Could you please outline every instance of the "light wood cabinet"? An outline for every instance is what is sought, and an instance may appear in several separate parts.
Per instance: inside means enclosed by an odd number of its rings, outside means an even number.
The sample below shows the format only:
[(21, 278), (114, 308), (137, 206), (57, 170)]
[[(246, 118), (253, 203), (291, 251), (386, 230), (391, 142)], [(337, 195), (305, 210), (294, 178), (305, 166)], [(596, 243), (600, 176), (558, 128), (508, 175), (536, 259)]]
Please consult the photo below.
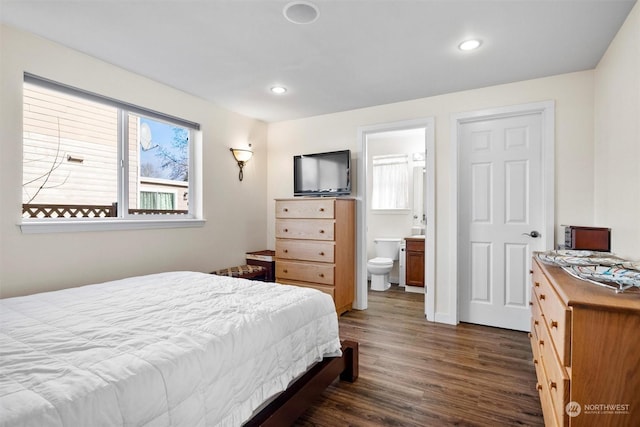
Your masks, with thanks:
[(640, 341), (637, 336), (640, 331), (640, 293), (618, 294), (611, 290), (574, 278), (560, 268), (544, 264), (534, 257), (532, 275), (532, 293), (531, 298), (532, 322), (530, 337), (541, 403), (546, 426), (636, 426), (640, 416)]
[(424, 238), (405, 238), (406, 246), (405, 255), (406, 253), (406, 258), (405, 279), (406, 285), (420, 287), (424, 287), (425, 267), (425, 242)]
[(322, 291), (332, 296), (338, 315), (351, 309), (354, 297), (355, 281), (355, 200), (344, 198), (304, 198), (300, 199), (276, 199), (276, 225), (275, 229), (276, 243), (276, 282), (311, 287)]

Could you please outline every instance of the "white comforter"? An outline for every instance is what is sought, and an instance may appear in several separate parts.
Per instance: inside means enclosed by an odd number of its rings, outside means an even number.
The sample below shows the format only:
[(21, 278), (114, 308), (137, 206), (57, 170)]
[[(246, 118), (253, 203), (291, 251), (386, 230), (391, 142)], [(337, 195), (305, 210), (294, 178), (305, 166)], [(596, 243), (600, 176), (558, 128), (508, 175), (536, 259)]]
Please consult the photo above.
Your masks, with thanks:
[(139, 277), (60, 291), (0, 300), (0, 426), (8, 426), (239, 426), (269, 397), (285, 389), (289, 382), (327, 354), (340, 354), (336, 312), (331, 297), (316, 290), (191, 272), (174, 272)]

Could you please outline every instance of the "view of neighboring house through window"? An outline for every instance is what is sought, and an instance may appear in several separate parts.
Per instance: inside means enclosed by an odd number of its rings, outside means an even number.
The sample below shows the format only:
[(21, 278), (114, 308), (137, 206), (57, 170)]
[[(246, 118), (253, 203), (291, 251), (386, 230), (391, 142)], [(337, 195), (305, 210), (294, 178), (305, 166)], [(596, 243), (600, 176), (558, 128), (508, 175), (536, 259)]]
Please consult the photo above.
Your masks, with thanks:
[(23, 161), (23, 218), (133, 218), (162, 214), (164, 218), (191, 216), (189, 205), (192, 133), (199, 125), (122, 103), (34, 77), (25, 75), (23, 98), (24, 106)]
[(134, 179), (129, 179), (129, 201), (130, 209), (136, 212), (161, 211), (181, 211), (188, 210), (189, 161), (189, 131), (185, 128), (151, 119), (130, 114), (129, 122), (135, 122), (138, 138), (130, 141), (129, 155), (135, 155), (138, 160), (136, 167), (137, 173)]

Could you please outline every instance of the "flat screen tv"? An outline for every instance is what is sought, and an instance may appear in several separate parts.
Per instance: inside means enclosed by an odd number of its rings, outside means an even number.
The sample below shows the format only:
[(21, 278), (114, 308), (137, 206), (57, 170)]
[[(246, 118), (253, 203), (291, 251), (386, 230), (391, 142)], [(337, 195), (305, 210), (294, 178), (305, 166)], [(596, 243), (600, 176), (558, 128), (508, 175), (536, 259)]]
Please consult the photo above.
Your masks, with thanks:
[(338, 151), (294, 156), (294, 196), (328, 196), (349, 195), (351, 192), (351, 181), (350, 177), (351, 161), (350, 149)]

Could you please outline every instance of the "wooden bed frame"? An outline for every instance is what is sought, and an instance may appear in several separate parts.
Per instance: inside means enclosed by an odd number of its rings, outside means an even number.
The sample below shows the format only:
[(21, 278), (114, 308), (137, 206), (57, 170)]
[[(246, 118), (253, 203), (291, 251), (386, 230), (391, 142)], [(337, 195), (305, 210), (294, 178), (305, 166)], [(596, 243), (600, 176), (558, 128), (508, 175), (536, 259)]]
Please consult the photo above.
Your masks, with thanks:
[(345, 340), (342, 343), (342, 357), (326, 357), (320, 362), (314, 365), (304, 374), (251, 419), (244, 424), (245, 427), (254, 427), (258, 426), (269, 427), (279, 427), (291, 425), (338, 376), (345, 381), (354, 382), (358, 376), (358, 342)]

